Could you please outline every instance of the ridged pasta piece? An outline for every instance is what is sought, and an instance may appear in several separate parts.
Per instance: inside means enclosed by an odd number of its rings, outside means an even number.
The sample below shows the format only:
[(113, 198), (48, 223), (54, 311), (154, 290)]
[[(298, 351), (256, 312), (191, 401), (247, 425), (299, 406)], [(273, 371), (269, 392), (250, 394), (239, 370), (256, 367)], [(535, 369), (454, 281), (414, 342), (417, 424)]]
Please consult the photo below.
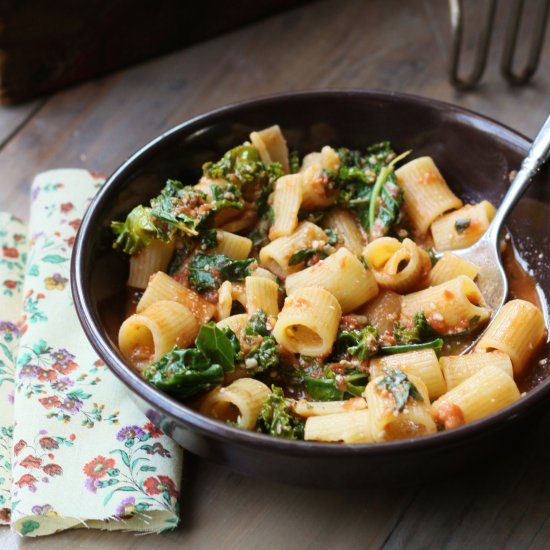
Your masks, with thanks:
[(366, 246), (363, 253), (366, 262), (378, 284), (382, 287), (401, 293), (407, 292), (418, 286), (421, 281), (426, 277), (431, 268), (431, 261), (426, 251), (417, 246), (411, 239), (406, 238), (401, 242), (393, 237), (382, 237), (373, 241)]
[(336, 297), (344, 313), (350, 312), (375, 297), (378, 293), (378, 285), (371, 272), (366, 269), (358, 258), (346, 248), (342, 247), (336, 253), (308, 268), (288, 276), (285, 283), (287, 294), (292, 295), (300, 289), (309, 286), (314, 286), (322, 288), (328, 291)]
[(242, 306), (246, 308), (247, 304), (246, 292), (243, 284), (239, 283), (232, 283), (229, 281), (224, 281), (218, 290), (218, 301), (216, 315), (217, 321), (222, 320), (230, 316), (232, 307), (234, 301), (238, 301)]
[(450, 252), (445, 252), (435, 265), (431, 270), (428, 276), (428, 286), (435, 286), (455, 278), (460, 275), (465, 275), (471, 279), (474, 280), (479, 272), (479, 267), (467, 260)]
[(403, 296), (402, 301), (401, 315), (404, 320), (411, 321), (417, 312), (423, 312), (433, 328), (443, 335), (459, 334), (473, 329), (478, 325), (487, 321), (490, 316), (490, 311), (487, 307), (477, 285), (469, 278), (464, 275), (460, 275), (456, 278), (436, 286)]
[(484, 234), (495, 214), (495, 207), (489, 202), (485, 200), (475, 205), (470, 204), (466, 205), (459, 209), (444, 215), (434, 221), (431, 225), (431, 230), (435, 248), (440, 251), (466, 248), (478, 241), (480, 237)]
[(362, 410), (367, 407), (366, 401), (362, 397), (358, 397), (342, 401), (327, 401), (321, 402), (301, 400), (295, 401), (292, 405), (293, 411), (298, 415), (306, 418), (314, 416), (320, 416), (344, 413), (353, 411)]
[(339, 239), (344, 245), (348, 249), (357, 256), (361, 255), (366, 242), (355, 217), (351, 212), (342, 208), (332, 208), (325, 216), (322, 221), (323, 228), (330, 228), (334, 229)]
[(493, 320), (476, 346), (475, 350), (486, 351), (497, 350), (507, 354), (512, 362), (515, 377), (521, 377), (537, 350), (544, 340), (545, 330), (544, 318), (540, 310), (534, 305), (524, 300), (516, 299), (505, 304)]
[(488, 365), (496, 366), (511, 377), (513, 377), (513, 369), (511, 360), (507, 354), (497, 351), (484, 353), (480, 352), (471, 353), (464, 355), (440, 357), (439, 362), (446, 381), (448, 390), (450, 390), (457, 386), (465, 380), (478, 372)]
[(303, 174), (299, 173), (284, 176), (278, 179), (275, 185), (275, 190), (273, 194), (273, 206), (274, 222), (269, 231), (269, 239), (273, 240), (279, 237), (287, 236), (294, 232), (298, 224), (298, 213), (302, 200), (302, 184)]
[(394, 322), (399, 320), (401, 311), (401, 296), (393, 291), (382, 289), (378, 296), (371, 300), (360, 309), (359, 313), (365, 316), (367, 322), (377, 328), (380, 336), (382, 337), (386, 334), (393, 337)]
[(222, 230), (217, 230), (217, 245), (213, 252), (218, 254), (222, 254), (232, 259), (239, 260), (246, 259), (249, 255), (252, 248), (252, 242), (249, 238)]
[[(221, 230), (231, 233), (236, 233), (247, 230), (251, 230), (256, 224), (258, 220), (256, 211), (245, 207), (244, 211), (230, 208), (223, 209), (216, 217), (216, 226)], [(226, 212), (228, 212), (228, 216), (224, 218), (219, 217)]]
[(433, 405), (437, 412), (438, 421), (444, 425), (447, 430), (479, 419), (496, 412), (519, 399), (520, 393), (513, 379), (496, 365), (488, 365), (436, 400)]
[(285, 173), (289, 173), (289, 159), (288, 146), (280, 128), (277, 124), (272, 126), (250, 134), (250, 140), (259, 153), (263, 163), (267, 165), (273, 162), (280, 162)]
[(306, 170), (310, 167), (316, 165), (321, 165), (322, 157), (320, 152), (312, 152), (307, 154), (303, 157), (300, 172), (304, 172)]
[(277, 316), (279, 312), (278, 300), (279, 294), (279, 287), (277, 283), (267, 278), (249, 276), (245, 278), (246, 298), (246, 308), (249, 315), (253, 314), (262, 309), (268, 316)]
[(270, 388), (261, 382), (251, 378), (239, 378), (226, 387), (218, 388), (210, 392), (202, 402), (199, 409), (201, 413), (224, 422), (230, 421), (236, 423), (238, 427), (248, 430), (253, 430), (256, 425), (257, 419), (263, 403), (271, 393)]
[(275, 274), (268, 270), (261, 267), (257, 267), (257, 268), (251, 271), (251, 276), (256, 277), (266, 278), (276, 282), (277, 278)]
[(347, 444), (362, 443), (368, 443), (373, 441), (371, 430), (370, 413), (368, 409), (347, 412), (320, 416), (314, 416), (307, 418), (305, 426), (304, 439), (308, 441), (335, 442), (342, 442)]
[(434, 162), (430, 157), (422, 157), (411, 161), (402, 166), (395, 171), (399, 185), (404, 189), (404, 205), (410, 221), (417, 234), (422, 235), (426, 234), (433, 221), (439, 216), (448, 211), (462, 206), (462, 201), (450, 190)]
[(259, 258), (261, 265), (273, 272), (280, 277), (284, 278), (289, 274), (300, 270), (304, 265), (299, 265), (289, 266), (288, 263), (292, 255), (301, 249), (312, 248), (314, 244), (318, 247), (325, 245), (328, 240), (327, 234), (318, 226), (305, 220), (298, 225), (295, 232), (288, 236), (279, 237), (260, 249)]
[(230, 316), (217, 322), (216, 325), (220, 329), (228, 327), (238, 336), (247, 324), (249, 317), (247, 313), (243, 313)]
[(298, 288), (293, 295), (287, 297), (278, 318), (273, 331), (273, 335), (279, 344), (293, 353), (299, 353), (310, 356), (323, 356), (330, 352), (335, 339), (342, 312), (337, 299), (329, 292), (319, 287)]
[(435, 433), (437, 428), (433, 416), (433, 410), (430, 405), (427, 387), (421, 379), (412, 375), (407, 375), (408, 381), (413, 384), (421, 398), (409, 397), (402, 411), (398, 411), (394, 397), (387, 389), (379, 384), (385, 378), (385, 374), (370, 381), (365, 390), (365, 395), (370, 415), (371, 427), (373, 440), (378, 442), (395, 440)]
[(337, 194), (335, 190), (331, 188), (331, 183), (327, 175), (321, 165), (314, 164), (306, 169), (302, 172), (302, 199), (301, 208), (307, 212), (326, 208), (333, 204)]
[(433, 349), (426, 349), (385, 356), (375, 357), (370, 361), (369, 370), (371, 378), (375, 378), (383, 374), (383, 369), (388, 367), (401, 369), (405, 374), (415, 376), (421, 379), (425, 384), (427, 388), (430, 400), (436, 399), (447, 391), (447, 386), (437, 357)]
[(154, 303), (139, 314), (132, 315), (123, 322), (119, 330), (118, 341), (120, 351), (127, 361), (137, 369), (141, 370), (150, 363), (158, 360), (175, 346), (186, 347), (192, 343), (198, 332), (199, 326), (192, 312), (186, 307), (178, 302), (162, 300)]
[(184, 305), (190, 310), (201, 325), (206, 323), (213, 317), (217, 307), (203, 298), (197, 293), (190, 289), (185, 287), (164, 272), (160, 271), (152, 276), (146, 289), (136, 307), (136, 312), (140, 313), (149, 307), (154, 303), (163, 300), (169, 300), (178, 302)]
[(156, 239), (138, 253), (131, 256), (130, 259), (128, 286), (137, 289), (145, 289), (149, 282), (149, 278), (155, 273), (159, 271), (165, 271), (167, 268), (175, 249), (175, 241), (167, 243)]

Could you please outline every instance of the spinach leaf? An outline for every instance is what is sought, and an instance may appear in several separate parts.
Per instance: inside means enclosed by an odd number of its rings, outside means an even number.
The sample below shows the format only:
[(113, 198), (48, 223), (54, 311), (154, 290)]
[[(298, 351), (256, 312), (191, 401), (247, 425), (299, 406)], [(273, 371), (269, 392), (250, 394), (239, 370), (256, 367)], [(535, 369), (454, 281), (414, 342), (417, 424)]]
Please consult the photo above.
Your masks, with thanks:
[(419, 402), (423, 402), (423, 398), (415, 385), (411, 382), (403, 371), (397, 368), (385, 367), (383, 369), (385, 376), (376, 382), (377, 386), (390, 392), (394, 396), (396, 410), (400, 413), (404, 409), (409, 397)]
[(264, 402), (260, 411), (257, 422), (257, 431), (267, 434), (271, 436), (294, 440), (303, 439), (304, 435), (304, 422), (300, 419), (292, 414), (291, 409), (291, 402), (284, 397), (283, 391), (280, 387), (272, 386), (272, 393)]
[(223, 281), (228, 280), (234, 282), (244, 280), (246, 276), (250, 275), (249, 266), (255, 261), (254, 258), (250, 258), (242, 260), (234, 260), (222, 254), (212, 254), (212, 255), (197, 253), (193, 257), (189, 265), (188, 280), (190, 285), (198, 292), (219, 288)]
[(220, 364), (225, 372), (233, 372), (235, 369), (235, 363), (234, 359), (235, 353), (234, 342), (232, 342), (224, 332), (217, 327), (214, 322), (209, 322), (201, 327), (195, 341), (196, 348), (202, 352), (208, 358), (215, 363)]

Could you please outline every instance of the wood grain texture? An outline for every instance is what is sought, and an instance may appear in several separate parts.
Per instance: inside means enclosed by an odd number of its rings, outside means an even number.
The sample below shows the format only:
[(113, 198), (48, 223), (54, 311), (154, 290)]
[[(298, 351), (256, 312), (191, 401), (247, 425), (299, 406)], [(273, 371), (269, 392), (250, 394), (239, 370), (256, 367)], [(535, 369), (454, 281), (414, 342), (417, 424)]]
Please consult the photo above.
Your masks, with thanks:
[[(125, 71), (51, 96), (0, 152), (0, 179), (6, 206), (25, 217), (30, 179), (36, 171), (65, 166), (84, 167), (107, 173), (154, 136), (189, 117), (227, 103), (264, 94), (296, 89), (365, 87), (397, 90), (449, 101), (482, 112), (533, 137), (550, 108), (550, 39), (544, 50), (539, 71), (532, 85), (524, 88), (509, 87), (497, 72), (505, 13), (499, 12), (489, 67), (482, 86), (469, 95), (455, 91), (447, 82), (448, 38), (447, 3), (441, 0), (372, 0), (368, 2), (324, 0), (274, 17), (249, 27)], [(187, 481), (182, 500), (182, 523), (176, 532), (154, 539), (125, 534), (72, 531), (38, 541), (24, 541), (20, 547), (62, 550), (66, 548), (146, 548), (161, 542), (164, 548), (391, 548), (546, 548), (550, 542), (550, 444), (544, 435), (550, 427), (550, 413), (518, 442), (511, 443), (509, 452), (495, 463), (480, 464), (480, 470), (428, 485), (381, 489), (359, 488), (355, 491), (317, 491), (281, 486), (242, 477), (201, 459), (190, 458), (184, 472)], [(482, 3), (467, 2), (466, 63), (471, 56)], [(0, 549), (16, 547), (18, 540), (5, 529), (0, 531)]]

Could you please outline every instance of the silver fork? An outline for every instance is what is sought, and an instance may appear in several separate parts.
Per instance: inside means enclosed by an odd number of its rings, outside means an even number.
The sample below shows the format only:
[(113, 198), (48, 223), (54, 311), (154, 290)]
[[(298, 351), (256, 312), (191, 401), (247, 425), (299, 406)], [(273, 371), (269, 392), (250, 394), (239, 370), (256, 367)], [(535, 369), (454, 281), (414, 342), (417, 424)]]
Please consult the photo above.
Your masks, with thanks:
[(480, 269), (476, 282), (488, 306), (492, 309), (493, 319), (504, 304), (508, 293), (508, 282), (501, 260), (499, 246), (499, 238), (505, 219), (531, 182), (533, 177), (550, 157), (550, 115), (535, 138), (527, 155), (521, 165), (486, 232), (480, 240), (466, 249), (455, 250), (451, 252), (476, 264)]

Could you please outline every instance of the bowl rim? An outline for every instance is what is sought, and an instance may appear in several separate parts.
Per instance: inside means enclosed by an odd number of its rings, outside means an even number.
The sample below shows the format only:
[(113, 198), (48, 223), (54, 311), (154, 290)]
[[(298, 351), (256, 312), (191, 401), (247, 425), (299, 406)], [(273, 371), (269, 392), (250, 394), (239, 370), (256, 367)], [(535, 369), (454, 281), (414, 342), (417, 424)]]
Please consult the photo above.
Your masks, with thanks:
[(494, 414), (454, 429), (420, 437), (388, 442), (374, 443), (340, 444), (305, 441), (293, 441), (235, 428), (200, 413), (179, 402), (147, 382), (125, 364), (122, 359), (99, 330), (100, 322), (87, 296), (82, 275), (85, 258), (85, 248), (89, 246), (95, 223), (104, 204), (110, 197), (116, 195), (118, 186), (122, 184), (136, 161), (145, 161), (156, 152), (157, 147), (162, 144), (169, 144), (183, 134), (188, 135), (215, 122), (226, 115), (273, 102), (281, 102), (298, 99), (332, 98), (340, 101), (353, 97), (397, 101), (463, 114), (469, 122), (476, 121), (486, 130), (491, 128), (496, 137), (504, 137), (507, 144), (525, 152), (532, 142), (527, 137), (510, 127), (482, 114), (447, 102), (411, 94), (374, 89), (328, 89), (324, 90), (304, 90), (266, 95), (233, 103), (196, 115), (164, 132), (141, 147), (117, 168), (107, 179), (91, 203), (82, 219), (75, 241), (71, 262), (71, 287), (77, 315), (89, 342), (107, 366), (126, 387), (145, 401), (155, 410), (177, 421), (187, 428), (222, 441), (227, 440), (242, 446), (253, 446), (258, 450), (308, 457), (312, 454), (323, 457), (359, 455), (366, 456), (421, 451), (459, 444), (464, 441), (502, 427), (519, 416), (527, 408), (533, 408), (550, 394), (550, 379), (545, 380), (525, 394), (517, 401)]

